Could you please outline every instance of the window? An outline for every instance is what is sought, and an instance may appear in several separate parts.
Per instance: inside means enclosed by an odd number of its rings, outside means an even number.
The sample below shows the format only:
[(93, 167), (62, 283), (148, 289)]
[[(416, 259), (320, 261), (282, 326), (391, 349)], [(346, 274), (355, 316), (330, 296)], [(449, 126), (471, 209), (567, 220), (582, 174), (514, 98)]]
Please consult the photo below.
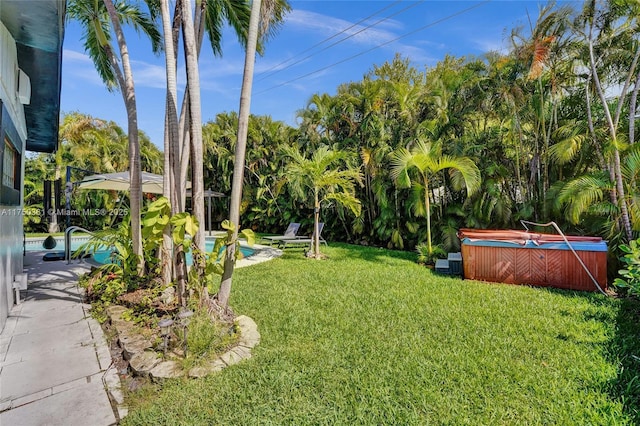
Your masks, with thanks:
[(4, 153), (3, 158), (3, 168), (2, 185), (15, 189), (19, 189), (19, 184), (20, 176), (18, 175), (19, 169), (19, 163), (20, 165), (18, 154), (8, 139), (5, 139)]

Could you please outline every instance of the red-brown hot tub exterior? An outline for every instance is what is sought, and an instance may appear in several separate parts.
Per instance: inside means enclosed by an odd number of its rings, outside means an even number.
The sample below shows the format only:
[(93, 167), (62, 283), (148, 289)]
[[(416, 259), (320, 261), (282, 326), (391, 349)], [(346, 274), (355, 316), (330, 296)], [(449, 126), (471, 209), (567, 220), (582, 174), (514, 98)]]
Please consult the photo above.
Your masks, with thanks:
[[(462, 242), (461, 248), (464, 277), (468, 279), (515, 284), (525, 284), (575, 290), (597, 291), (598, 289), (564, 240), (560, 235), (511, 230), (481, 230), (461, 229), (458, 235)], [(607, 243), (598, 237), (589, 237), (567, 236), (568, 241), (603, 290), (607, 287)]]

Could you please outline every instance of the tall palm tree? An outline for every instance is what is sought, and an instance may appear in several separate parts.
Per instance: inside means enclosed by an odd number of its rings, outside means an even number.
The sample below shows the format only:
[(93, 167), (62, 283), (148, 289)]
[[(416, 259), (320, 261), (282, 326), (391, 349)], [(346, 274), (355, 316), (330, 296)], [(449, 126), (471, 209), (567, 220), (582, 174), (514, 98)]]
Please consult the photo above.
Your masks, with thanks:
[(311, 157), (307, 158), (297, 150), (290, 147), (286, 148), (284, 152), (291, 160), (285, 171), (288, 184), (295, 195), (304, 199), (308, 197), (310, 192), (313, 196), (314, 222), (313, 256), (317, 259), (321, 258), (320, 248), (319, 223), (321, 208), (324, 202), (333, 201), (351, 210), (354, 215), (360, 215), (361, 209), (361, 203), (355, 196), (355, 186), (363, 179), (358, 169), (348, 167), (340, 168), (341, 163), (345, 164), (346, 152), (330, 150), (327, 146), (322, 146), (313, 153)]
[[(633, 237), (632, 221), (625, 191), (624, 175), (621, 164), (620, 140), (618, 127), (623, 105), (629, 92), (631, 80), (637, 80), (636, 73), (639, 73), (640, 45), (637, 41), (637, 7), (632, 2), (616, 4), (589, 1), (584, 4), (582, 13), (575, 22), (575, 30), (584, 39), (587, 49), (585, 61), (602, 107), (612, 147), (612, 168), (615, 181), (615, 190), (613, 199), (619, 203), (622, 227), (628, 241)], [(618, 96), (618, 108), (612, 113), (605, 91), (603, 79), (616, 77), (614, 70), (623, 63), (624, 71), (619, 72), (617, 81), (622, 87)]]
[[(253, 0), (250, 19), (240, 100), (238, 127), (238, 137), (235, 154), (234, 170), (230, 206), (230, 221), (235, 226), (232, 241), (237, 240), (240, 221), (240, 207), (242, 195), (242, 186), (244, 178), (245, 156), (253, 77), (255, 60), (259, 39), (265, 39), (274, 34), (276, 27), (283, 21), (283, 17), (290, 7), (286, 0), (265, 0), (263, 4), (262, 0)], [(235, 264), (235, 245), (232, 244), (228, 249), (224, 264), (224, 270), (219, 291), (217, 298), (218, 304), (226, 310), (231, 291), (232, 277)]]
[[(418, 140), (410, 151), (402, 146), (392, 154), (392, 165), (391, 174), (399, 187), (404, 188), (413, 187), (422, 192), (424, 199), (424, 213), (427, 219), (427, 241), (429, 253), (433, 253), (431, 231), (430, 192), (430, 180), (437, 173), (446, 169), (453, 169), (452, 177), (454, 183), (459, 185), (464, 184), (468, 195), (472, 195), (479, 187), (481, 182), (480, 172), (473, 160), (467, 157), (453, 157), (442, 154), (440, 144)], [(417, 179), (411, 177), (412, 171), (417, 173)]]
[[(122, 1), (102, 0), (71, 0), (67, 10), (68, 16), (79, 21), (83, 26), (84, 45), (92, 59), (100, 76), (111, 91), (118, 87), (122, 95), (127, 110), (130, 166), (130, 198), (132, 238), (134, 254), (139, 257), (138, 274), (144, 273), (144, 263), (140, 221), (142, 197), (141, 182), (140, 148), (138, 138), (137, 110), (134, 83), (128, 48), (121, 23), (129, 24), (149, 37), (154, 52), (161, 50), (161, 36), (154, 23), (155, 11), (152, 6), (150, 10), (151, 14), (144, 13), (138, 6)], [(116, 36), (119, 50), (119, 57), (115, 52), (112, 43), (112, 29)]]

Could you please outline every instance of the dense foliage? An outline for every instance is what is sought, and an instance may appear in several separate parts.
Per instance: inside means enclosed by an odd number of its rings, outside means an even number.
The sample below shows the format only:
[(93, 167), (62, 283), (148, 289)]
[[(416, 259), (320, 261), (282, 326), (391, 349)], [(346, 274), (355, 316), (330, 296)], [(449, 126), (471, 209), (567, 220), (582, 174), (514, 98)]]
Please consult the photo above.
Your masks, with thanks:
[[(265, 117), (252, 117), (250, 125), (243, 223), (265, 232), (280, 232), (292, 218), (302, 222), (310, 234), (313, 210), (296, 202), (285, 183), (286, 150), (292, 147), (310, 155), (324, 145), (343, 152), (352, 167), (361, 168), (364, 183), (355, 190), (363, 211), (355, 218), (337, 204), (322, 206), (326, 232), (331, 239), (407, 249), (426, 241), (427, 227), (424, 193), (428, 188), (435, 243), (449, 250), (457, 248), (456, 230), (462, 227), (484, 228), (519, 227), (518, 220), (555, 221), (568, 232), (601, 235), (613, 242), (630, 239), (624, 228), (628, 219), (633, 237), (640, 228), (636, 178), (640, 165), (634, 119), (638, 81), (638, 16), (635, 3), (620, 1), (605, 3), (585, 3), (584, 10), (550, 6), (543, 8), (530, 36), (518, 28), (511, 33), (512, 49), (506, 54), (491, 52), (480, 58), (446, 58), (422, 72), (407, 59), (397, 56), (393, 61), (374, 67), (361, 81), (342, 84), (334, 95), (317, 93), (299, 113), (299, 128), (293, 128)], [(465, 192), (463, 174), (452, 168), (433, 173), (425, 189), (416, 173), (410, 181), (417, 183), (407, 189), (392, 178), (393, 161), (403, 151), (413, 151), (421, 143), (438, 145), (441, 158), (469, 158), (481, 172), (480, 188), (473, 195)], [(205, 125), (208, 187), (228, 192), (237, 117), (232, 113), (223, 113)]]
[[(314, 208), (294, 193), (286, 175), (292, 150), (307, 158), (323, 147), (340, 152), (348, 169), (360, 169), (363, 182), (353, 188), (362, 208), (356, 216), (348, 208), (329, 199), (321, 206), (325, 238), (407, 250), (427, 241), (427, 223), (433, 224), (433, 245), (448, 250), (457, 249), (456, 231), (461, 227), (484, 228), (518, 227), (520, 218), (540, 222), (555, 221), (569, 233), (601, 235), (613, 244), (637, 237), (640, 229), (640, 206), (637, 201), (640, 160), (635, 129), (636, 98), (640, 86), (637, 2), (619, 0), (610, 2), (585, 2), (582, 10), (550, 5), (544, 8), (530, 31), (515, 28), (510, 35), (511, 49), (507, 53), (489, 52), (481, 58), (447, 57), (425, 70), (400, 55), (389, 62), (375, 66), (359, 81), (342, 84), (334, 94), (316, 93), (299, 113), (297, 129), (265, 116), (252, 116), (249, 122), (241, 226), (264, 232), (281, 232), (290, 221), (302, 222), (302, 233), (311, 234)], [(110, 145), (104, 139), (113, 125), (72, 113), (61, 127), (63, 146), (58, 164), (105, 171), (126, 169), (126, 144)], [(230, 194), (238, 118), (236, 113), (221, 113), (203, 127), (205, 174), (205, 188)], [(417, 167), (407, 170), (410, 188), (393, 178), (394, 160), (422, 144), (439, 147), (434, 162), (463, 158), (476, 165), (481, 175), (478, 189), (468, 194), (462, 170), (451, 167), (428, 173), (428, 188)], [(74, 196), (74, 205), (113, 203), (117, 195), (85, 192)], [(41, 181), (44, 159), (28, 160), (27, 183)], [(214, 199), (214, 226), (227, 218), (227, 198)], [(147, 156), (143, 147), (143, 170), (159, 171), (158, 155), (149, 147)], [(27, 185), (26, 204), (39, 204), (36, 186)], [(107, 224), (89, 216), (84, 226), (96, 229)], [(425, 193), (429, 195), (430, 221), (426, 220)], [(87, 118), (95, 124), (82, 133)], [(34, 223), (30, 229), (43, 227)]]
[[(79, 182), (83, 177), (96, 173), (109, 173), (127, 171), (129, 164), (127, 135), (116, 123), (76, 112), (64, 115), (60, 128), (60, 147), (55, 154), (40, 154), (27, 158), (25, 162), (25, 211), (29, 213), (25, 217), (25, 232), (45, 232), (49, 230), (47, 225), (54, 219), (51, 210), (57, 210), (54, 201), (50, 209), (45, 210), (43, 180), (61, 180), (60, 191), (57, 195), (60, 211), (65, 209), (65, 190), (67, 167), (71, 167), (71, 182)], [(96, 190), (79, 190), (76, 184), (73, 188), (70, 221), (71, 225), (78, 225), (93, 231), (111, 227), (121, 222), (128, 210), (127, 192)], [(139, 138), (141, 146), (142, 170), (154, 173), (162, 173), (162, 153), (142, 131)], [(55, 214), (57, 223), (63, 223), (65, 218)], [(102, 214), (83, 214), (83, 212), (98, 212)]]

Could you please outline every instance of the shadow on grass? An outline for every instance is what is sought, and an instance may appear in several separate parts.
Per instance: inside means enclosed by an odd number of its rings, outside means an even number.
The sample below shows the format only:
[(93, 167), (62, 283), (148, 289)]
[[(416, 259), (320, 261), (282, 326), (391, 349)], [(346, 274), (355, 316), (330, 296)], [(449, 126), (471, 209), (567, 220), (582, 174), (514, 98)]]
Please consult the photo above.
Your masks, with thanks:
[[(637, 298), (623, 297), (618, 300), (616, 313), (612, 314), (596, 309), (584, 311), (585, 319), (606, 323), (614, 323), (615, 333), (609, 341), (607, 356), (612, 365), (617, 365), (618, 370), (616, 377), (610, 382), (607, 391), (613, 399), (622, 403), (624, 413), (629, 416), (634, 424), (640, 425), (640, 302)], [(548, 288), (550, 292), (563, 294), (567, 297), (587, 298), (592, 305), (597, 305), (601, 303), (607, 303), (608, 299), (598, 293), (594, 293)]]
[(613, 361), (619, 365), (617, 377), (611, 384), (611, 391), (613, 397), (623, 402), (624, 406), (624, 412), (631, 417), (634, 424), (640, 424), (640, 300), (633, 298), (623, 298), (620, 302), (616, 323), (616, 333), (610, 349), (610, 355)]
[(383, 248), (368, 246), (361, 246), (342, 243), (333, 243), (330, 248), (348, 251), (349, 255), (348, 258), (352, 259), (356, 259), (373, 262), (378, 262), (382, 259), (389, 259), (389, 258), (409, 261), (415, 263), (417, 259), (417, 254), (407, 251), (394, 250)]

